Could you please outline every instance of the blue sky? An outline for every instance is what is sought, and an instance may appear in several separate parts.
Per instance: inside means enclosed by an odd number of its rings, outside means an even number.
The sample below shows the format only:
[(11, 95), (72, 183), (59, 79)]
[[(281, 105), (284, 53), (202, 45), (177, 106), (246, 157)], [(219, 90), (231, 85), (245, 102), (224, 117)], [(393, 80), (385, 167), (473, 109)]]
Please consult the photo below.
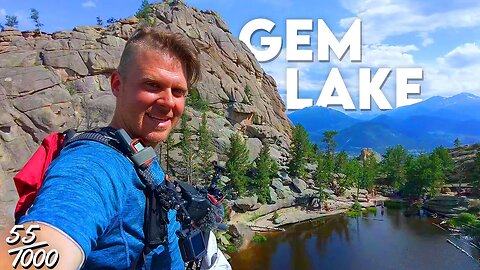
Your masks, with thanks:
[[(362, 63), (353, 64), (346, 60), (339, 62), (333, 55), (331, 63), (290, 63), (286, 61), (284, 51), (275, 60), (262, 64), (265, 70), (276, 79), (280, 93), (284, 96), (286, 67), (297, 67), (299, 71), (299, 87), (300, 97), (310, 97), (316, 101), (328, 73), (332, 67), (339, 67), (353, 100), (358, 107), (358, 67), (389, 67), (394, 69), (400, 67), (421, 67), (424, 71), (424, 79), (421, 83), (423, 100), (434, 95), (449, 96), (464, 92), (480, 95), (480, 0), (427, 0), (423, 1), (401, 0), (370, 0), (366, 1), (348, 0), (327, 1), (259, 0), (255, 1), (223, 0), (191, 0), (186, 2), (201, 9), (217, 11), (228, 24), (233, 35), (238, 37), (241, 29), (246, 23), (255, 18), (265, 18), (275, 22), (276, 26), (271, 35), (285, 36), (285, 19), (311, 19), (315, 22), (313, 31), (305, 33), (311, 35), (312, 44), (311, 49), (316, 53), (317, 30), (316, 24), (317, 19), (323, 19), (335, 34), (341, 35), (348, 27), (353, 18), (362, 18)], [(78, 25), (95, 25), (97, 15), (105, 21), (110, 17), (119, 18), (131, 16), (137, 11), (141, 1), (86, 0), (53, 1), (35, 0), (0, 0), (0, 22), (4, 23), (5, 14), (18, 16), (20, 30), (34, 29), (34, 25), (29, 18), (30, 8), (36, 8), (39, 12), (44, 32), (54, 32), (60, 30), (69, 30)], [(394, 72), (382, 89), (394, 107), (395, 83)], [(260, 32), (252, 40), (257, 42), (260, 36), (269, 34)]]

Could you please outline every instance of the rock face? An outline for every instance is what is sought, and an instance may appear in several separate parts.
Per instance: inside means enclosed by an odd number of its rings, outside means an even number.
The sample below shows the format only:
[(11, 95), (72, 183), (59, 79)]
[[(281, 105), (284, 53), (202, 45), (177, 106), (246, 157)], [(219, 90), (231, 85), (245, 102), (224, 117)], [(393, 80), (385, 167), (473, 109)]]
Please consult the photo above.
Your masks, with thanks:
[(449, 177), (449, 181), (454, 182), (458, 182), (467, 180), (467, 183), (471, 179), (474, 168), (474, 163), (476, 156), (480, 151), (480, 144), (475, 144), (471, 145), (464, 145), (459, 147), (453, 148), (448, 150), (453, 159), (455, 163), (453, 173)]
[[(38, 36), (30, 32), (21, 32), (7, 27), (0, 34), (0, 209), (10, 209), (16, 199), (12, 177), (22, 167), (41, 141), (48, 133), (69, 128), (87, 129), (108, 124), (113, 113), (115, 99), (110, 92), (109, 77), (118, 65), (123, 48), (128, 38), (139, 24), (137, 18), (128, 18), (112, 24), (105, 28), (85, 26), (77, 27), (71, 31), (62, 31)], [(201, 79), (195, 87), (214, 113), (209, 113), (209, 125), (214, 133), (213, 143), (216, 151), (214, 157), (222, 160), (229, 145), (228, 136), (235, 131), (241, 131), (249, 137), (249, 146), (258, 150), (260, 139), (271, 144), (272, 153), (282, 164), (286, 161), (291, 132), (291, 124), (285, 114), (285, 107), (277, 91), (274, 79), (264, 72), (247, 47), (232, 35), (224, 21), (216, 13), (209, 11), (200, 11), (182, 4), (171, 6), (165, 3), (154, 3), (155, 24), (162, 29), (178, 32), (188, 37), (198, 50), (201, 63)], [(201, 114), (192, 110), (191, 124), (195, 130), (195, 123), (200, 123)], [(250, 157), (255, 158), (256, 152)]]

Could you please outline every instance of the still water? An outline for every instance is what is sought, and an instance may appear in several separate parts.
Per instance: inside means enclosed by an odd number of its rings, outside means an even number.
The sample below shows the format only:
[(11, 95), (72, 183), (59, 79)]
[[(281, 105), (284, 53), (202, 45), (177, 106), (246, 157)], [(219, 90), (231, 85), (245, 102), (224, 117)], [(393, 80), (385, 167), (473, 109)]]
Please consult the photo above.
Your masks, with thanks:
[(253, 244), (243, 251), (232, 255), (232, 266), (233, 270), (260, 269), (297, 269), (301, 270), (316, 269), (354, 269), (391, 270), (410, 269), (421, 270), (426, 269), (443, 270), (453, 270), (480, 269), (480, 265), (447, 242), (448, 238), (476, 258), (480, 258), (480, 252), (467, 244), (465, 240), (451, 235), (431, 224), (440, 221), (425, 217), (404, 217), (402, 210), (385, 210), (383, 217), (379, 208), (377, 215), (371, 214), (365, 218), (351, 218), (341, 215), (325, 218), (288, 227), (286, 231), (267, 235), (268, 240), (260, 244)]

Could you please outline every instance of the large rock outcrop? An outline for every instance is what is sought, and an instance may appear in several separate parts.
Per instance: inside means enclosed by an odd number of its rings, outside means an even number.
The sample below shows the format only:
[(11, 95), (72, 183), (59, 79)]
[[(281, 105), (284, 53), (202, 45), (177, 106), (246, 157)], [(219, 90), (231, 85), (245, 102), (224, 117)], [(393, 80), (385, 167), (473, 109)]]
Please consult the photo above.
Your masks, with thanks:
[[(133, 17), (121, 20), (106, 27), (81, 26), (68, 31), (37, 35), (31, 32), (22, 32), (6, 27), (0, 34), (0, 208), (10, 215), (17, 194), (12, 182), (13, 175), (22, 167), (41, 141), (48, 133), (72, 128), (85, 129), (108, 124), (114, 109), (114, 98), (110, 92), (109, 77), (118, 65), (121, 53), (128, 38), (139, 24), (138, 18)], [(214, 132), (213, 142), (217, 153), (216, 157), (222, 159), (229, 144), (228, 137), (232, 132), (240, 130), (248, 137), (252, 138), (250, 145), (257, 150), (260, 139), (271, 144), (272, 154), (281, 162), (286, 160), (291, 131), (291, 124), (284, 113), (285, 107), (277, 91), (274, 79), (265, 73), (246, 46), (231, 34), (226, 24), (215, 12), (198, 10), (181, 4), (173, 6), (164, 3), (155, 3), (152, 16), (159, 28), (177, 32), (187, 36), (198, 50), (202, 66), (201, 79), (195, 86), (203, 99), (207, 100), (213, 113), (209, 113), (209, 124)], [(190, 109), (192, 117), (190, 124), (194, 127), (200, 123), (201, 114)]]

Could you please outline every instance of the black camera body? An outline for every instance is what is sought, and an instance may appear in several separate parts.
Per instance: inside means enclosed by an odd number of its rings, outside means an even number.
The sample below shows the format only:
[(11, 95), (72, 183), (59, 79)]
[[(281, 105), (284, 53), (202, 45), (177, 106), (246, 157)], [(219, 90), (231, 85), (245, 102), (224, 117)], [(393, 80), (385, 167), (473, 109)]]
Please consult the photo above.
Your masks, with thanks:
[(207, 243), (204, 234), (208, 237), (210, 229), (217, 228), (217, 224), (221, 223), (223, 216), (223, 209), (220, 204), (223, 199), (223, 195), (217, 187), (218, 181), (225, 169), (219, 166), (214, 161), (215, 174), (209, 187), (196, 187), (184, 182), (179, 181), (171, 182), (166, 178), (163, 183), (155, 185), (146, 172), (149, 165), (154, 160), (155, 154), (153, 149), (144, 145), (140, 139), (132, 139), (125, 130), (119, 129), (114, 133), (130, 160), (134, 163), (137, 173), (142, 177), (142, 181), (147, 185), (146, 192), (147, 197), (144, 230), (146, 238), (146, 247), (150, 250), (161, 244), (168, 244), (168, 210), (177, 210), (176, 219), (180, 222), (182, 229), (176, 232), (179, 239), (178, 243), (183, 261), (191, 263), (200, 261), (206, 254)]

